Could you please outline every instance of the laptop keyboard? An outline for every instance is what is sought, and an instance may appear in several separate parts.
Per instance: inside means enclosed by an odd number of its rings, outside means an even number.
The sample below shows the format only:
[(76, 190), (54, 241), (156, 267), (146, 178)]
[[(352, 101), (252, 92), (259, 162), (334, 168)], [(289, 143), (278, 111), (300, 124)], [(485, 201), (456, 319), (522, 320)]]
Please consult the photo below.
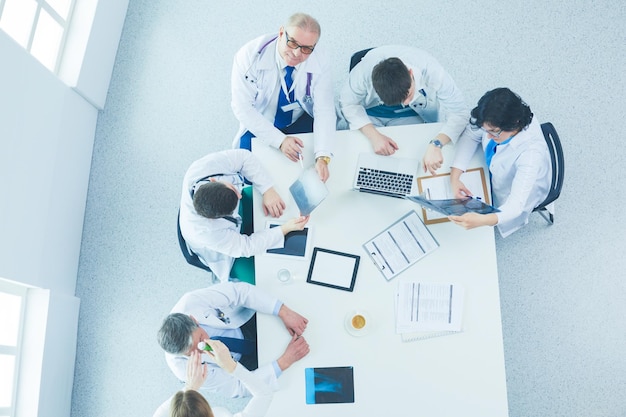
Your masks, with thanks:
[(384, 171), (360, 167), (357, 179), (357, 187), (378, 192), (407, 196), (411, 191), (413, 179), (413, 175)]

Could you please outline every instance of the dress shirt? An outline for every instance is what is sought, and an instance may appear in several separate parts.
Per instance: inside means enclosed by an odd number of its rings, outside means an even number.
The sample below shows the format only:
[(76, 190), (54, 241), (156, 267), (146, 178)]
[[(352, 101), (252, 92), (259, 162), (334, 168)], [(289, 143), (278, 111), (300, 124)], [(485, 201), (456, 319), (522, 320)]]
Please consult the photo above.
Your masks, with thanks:
[[(238, 329), (252, 317), (255, 312), (267, 314), (277, 315), (283, 303), (269, 295), (255, 286), (241, 282), (226, 282), (186, 293), (176, 304), (169, 313), (180, 313), (193, 316), (201, 325), (216, 329)], [(208, 363), (208, 376), (202, 388), (217, 392), (227, 397), (241, 397), (250, 395), (245, 385), (215, 364), (210, 355), (202, 354), (202, 360)], [(186, 380), (187, 357), (182, 355), (176, 355), (165, 353), (166, 362), (178, 379), (182, 381)], [(281, 372), (275, 361), (272, 363), (264, 364), (254, 371), (264, 382), (275, 388), (277, 387), (277, 379)], [(217, 308), (230, 320), (223, 321), (219, 319)]]
[[(284, 74), (284, 63), (277, 50), (277, 34), (262, 36), (249, 42), (238, 51), (234, 58), (231, 80), (232, 101), (231, 106), (240, 126), (233, 143), (233, 147), (238, 147), (241, 135), (248, 130), (256, 136), (255, 140), (278, 149), (286, 135), (273, 125), (278, 99), (278, 93)], [(334, 140), (336, 121), (332, 75), (332, 69), (323, 51), (323, 46), (318, 43), (313, 53), (303, 62), (297, 65), (293, 77), (293, 89), (295, 98), (300, 104), (301, 108), (294, 111), (294, 119), (305, 110), (314, 120), (313, 132), (315, 157), (324, 156), (332, 156), (332, 145)], [(305, 98), (308, 74), (311, 74), (310, 101)]]
[[(383, 104), (372, 83), (372, 71), (375, 65), (388, 58), (397, 57), (412, 71), (415, 82), (415, 92), (413, 100), (408, 106), (416, 112), (426, 123), (433, 122), (445, 122), (440, 132), (446, 135), (455, 143), (465, 127), (469, 118), (469, 113), (464, 101), (463, 94), (451, 77), (433, 56), (422, 50), (406, 46), (390, 45), (375, 48), (369, 51), (357, 65), (349, 72), (348, 80), (341, 91), (339, 100), (342, 113), (352, 130), (360, 129), (371, 122), (365, 110)], [(426, 93), (426, 97), (420, 93), (420, 89)]]
[[(528, 219), (534, 208), (546, 199), (550, 188), (552, 172), (550, 155), (539, 123), (535, 116), (527, 129), (520, 132), (509, 142), (498, 145), (496, 152), (493, 156), (489, 167), (494, 205), (502, 211), (497, 214), (498, 220), (497, 227), (502, 237), (506, 237), (528, 223)], [(456, 144), (456, 154), (452, 166), (465, 171), (478, 145), (482, 143), (483, 153), (491, 139), (487, 133), (468, 125)]]
[(253, 233), (249, 236), (240, 233), (241, 226), (223, 218), (215, 219), (209, 219), (198, 214), (193, 205), (191, 191), (197, 181), (209, 175), (226, 174), (215, 179), (232, 182), (240, 182), (240, 174), (253, 183), (254, 187), (262, 194), (272, 187), (272, 180), (257, 158), (249, 151), (241, 149), (233, 149), (206, 155), (192, 164), (185, 175), (183, 182), (180, 207), (180, 224), (181, 232), (189, 247), (201, 260), (205, 264), (210, 267), (221, 282), (228, 281), (234, 258), (251, 256), (265, 252), (268, 249), (282, 247), (284, 243), (284, 237), (279, 227), (260, 231)]

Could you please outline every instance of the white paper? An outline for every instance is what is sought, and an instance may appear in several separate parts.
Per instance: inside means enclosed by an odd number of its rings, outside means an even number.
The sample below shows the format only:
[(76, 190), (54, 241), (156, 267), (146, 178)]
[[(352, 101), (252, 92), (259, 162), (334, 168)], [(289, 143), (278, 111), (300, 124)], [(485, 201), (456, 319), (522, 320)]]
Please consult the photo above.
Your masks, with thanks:
[(457, 284), (429, 283), (409, 281), (409, 282), (399, 282), (396, 302), (397, 316), (396, 329), (397, 333), (425, 331), (461, 331), (464, 293), (463, 287)]

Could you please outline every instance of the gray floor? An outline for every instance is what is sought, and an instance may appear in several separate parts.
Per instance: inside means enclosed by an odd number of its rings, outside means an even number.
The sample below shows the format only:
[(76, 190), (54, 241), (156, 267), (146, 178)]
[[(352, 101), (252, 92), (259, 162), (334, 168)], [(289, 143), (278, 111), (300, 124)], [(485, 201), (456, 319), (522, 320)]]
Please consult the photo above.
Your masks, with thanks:
[[(301, 0), (273, 2), (270, 9), (261, 2), (231, 2), (131, 0), (106, 106), (98, 123), (77, 290), (82, 301), (72, 413), (73, 417), (151, 415), (155, 407), (179, 387), (164, 361), (154, 336), (162, 319), (183, 292), (208, 284), (206, 274), (185, 264), (177, 246), (175, 223), (182, 177), (188, 165), (203, 154), (229, 147), (237, 126), (228, 103), (232, 54), (246, 41), (262, 33), (275, 32), (290, 13), (301, 10), (316, 16), (322, 24), (322, 41), (337, 64), (334, 71), (337, 87), (345, 80), (350, 53), (366, 47), (391, 43), (411, 44), (431, 51), (450, 72), (472, 106), (487, 89), (506, 85), (523, 96), (541, 121), (553, 121), (563, 140), (567, 161), (566, 184), (557, 206), (556, 224), (550, 228), (537, 214), (526, 228), (497, 244), (510, 416), (625, 416), (626, 344), (624, 225), (620, 208), (625, 207), (623, 123), (626, 107), (624, 73), (626, 8), (621, 0), (556, 2), (476, 0), (469, 2), (414, 1), (374, 2), (368, 6), (358, 0), (305, 2)], [(212, 403), (241, 409), (243, 402), (211, 398)]]

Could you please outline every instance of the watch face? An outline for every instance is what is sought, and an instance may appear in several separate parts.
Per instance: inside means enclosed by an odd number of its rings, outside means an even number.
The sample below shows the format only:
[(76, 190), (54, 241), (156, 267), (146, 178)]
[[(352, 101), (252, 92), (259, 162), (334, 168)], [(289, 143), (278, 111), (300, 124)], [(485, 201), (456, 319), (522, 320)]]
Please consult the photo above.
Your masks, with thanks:
[(436, 140), (431, 141), (432, 144), (439, 148), (442, 148), (443, 145), (442, 144), (440, 141), (441, 140), (436, 139)]

